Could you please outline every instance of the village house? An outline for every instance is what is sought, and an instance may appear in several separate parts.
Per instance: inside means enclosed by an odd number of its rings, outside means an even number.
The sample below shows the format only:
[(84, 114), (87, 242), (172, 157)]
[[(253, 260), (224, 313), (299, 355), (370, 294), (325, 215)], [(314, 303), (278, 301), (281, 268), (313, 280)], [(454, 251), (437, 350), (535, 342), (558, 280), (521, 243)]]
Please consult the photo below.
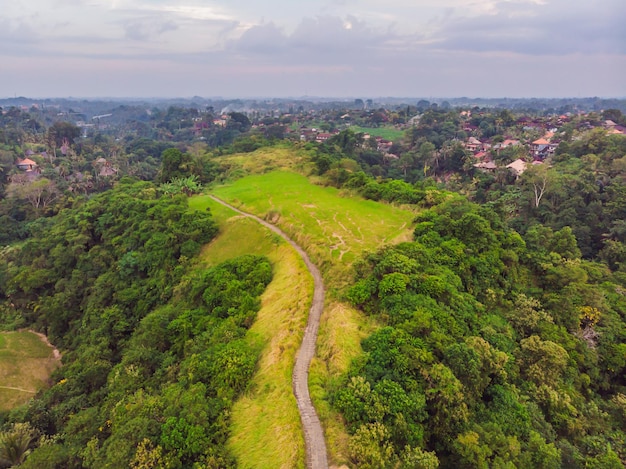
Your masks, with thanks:
[(38, 164), (34, 161), (28, 158), (24, 158), (26, 159), (18, 159), (18, 161), (16, 165), (18, 169), (22, 170), (23, 171), (37, 171), (38, 169)]
[(300, 136), (300, 140), (303, 141), (315, 141), (316, 139), (317, 133), (315, 129), (308, 129), (304, 128), (303, 130), (301, 127)]
[(393, 145), (393, 142), (382, 138), (380, 137), (376, 137), (377, 146), (377, 150), (382, 152), (384, 153), (388, 153)]
[(467, 150), (472, 152), (476, 152), (482, 149), (482, 142), (473, 136), (468, 138), (467, 142), (465, 143), (465, 147)]
[[(544, 136), (541, 138), (534, 141), (530, 144), (530, 153), (533, 158), (544, 159), (549, 156), (553, 154), (555, 150), (558, 145), (551, 143), (549, 139)], [(550, 137), (549, 135), (546, 136)]]
[(322, 143), (329, 139), (329, 138), (333, 136), (333, 134), (331, 133), (318, 133), (316, 137), (315, 136), (315, 141), (319, 143)]
[(615, 135), (619, 134), (622, 135), (626, 135), (626, 127), (618, 124), (611, 120), (608, 119), (604, 121), (603, 126), (607, 131), (608, 135)]
[(95, 163), (96, 168), (98, 171), (98, 176), (103, 177), (108, 177), (116, 175), (118, 171), (118, 169), (112, 166), (106, 159), (101, 157), (96, 160)]
[(523, 160), (522, 159), (518, 159), (505, 166), (509, 169), (518, 177), (522, 175), (525, 171), (527, 167), (527, 163)]
[(228, 124), (228, 116), (223, 115), (218, 118), (213, 119), (213, 123), (215, 126), (224, 127)]
[(610, 135), (626, 135), (626, 127), (618, 125), (617, 125), (613, 127), (607, 132)]
[(504, 149), (514, 146), (520, 145), (520, 143), (518, 140), (510, 139), (505, 139), (504, 141), (497, 143), (494, 144), (492, 148), (497, 152)]

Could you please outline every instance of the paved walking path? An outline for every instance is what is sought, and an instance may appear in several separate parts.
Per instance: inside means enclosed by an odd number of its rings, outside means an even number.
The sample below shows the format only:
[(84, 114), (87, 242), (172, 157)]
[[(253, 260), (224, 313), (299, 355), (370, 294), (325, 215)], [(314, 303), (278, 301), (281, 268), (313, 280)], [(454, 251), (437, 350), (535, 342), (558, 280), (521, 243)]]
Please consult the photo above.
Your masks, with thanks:
[(315, 352), (315, 347), (320, 320), (323, 308), (325, 291), (321, 275), (318, 268), (312, 263), (305, 251), (290, 238), (287, 234), (277, 227), (254, 215), (242, 211), (214, 196), (210, 195), (213, 200), (245, 216), (250, 217), (282, 237), (297, 251), (304, 261), (314, 280), (314, 293), (307, 324), (301, 346), (296, 357), (292, 379), (292, 386), (299, 410), (304, 433), (306, 451), (307, 467), (311, 469), (327, 469), (328, 465), (325, 441), (321, 424), (310, 398), (308, 386), (308, 373), (310, 364)]

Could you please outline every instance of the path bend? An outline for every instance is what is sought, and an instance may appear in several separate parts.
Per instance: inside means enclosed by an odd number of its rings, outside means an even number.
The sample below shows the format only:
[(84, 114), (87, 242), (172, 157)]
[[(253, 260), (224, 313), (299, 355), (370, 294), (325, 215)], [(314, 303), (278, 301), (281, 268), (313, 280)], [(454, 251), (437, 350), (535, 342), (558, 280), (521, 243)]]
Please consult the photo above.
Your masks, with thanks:
[(292, 377), (292, 385), (300, 415), (304, 434), (307, 469), (328, 469), (328, 464), (326, 446), (321, 423), (311, 400), (308, 385), (308, 376), (310, 364), (314, 354), (321, 315), (323, 310), (325, 291), (321, 274), (319, 270), (312, 262), (306, 252), (287, 235), (284, 231), (255, 215), (242, 211), (218, 198), (212, 195), (208, 195), (215, 201), (231, 209), (240, 214), (253, 219), (285, 239), (298, 253), (304, 261), (314, 280), (314, 294), (302, 342), (297, 354)]

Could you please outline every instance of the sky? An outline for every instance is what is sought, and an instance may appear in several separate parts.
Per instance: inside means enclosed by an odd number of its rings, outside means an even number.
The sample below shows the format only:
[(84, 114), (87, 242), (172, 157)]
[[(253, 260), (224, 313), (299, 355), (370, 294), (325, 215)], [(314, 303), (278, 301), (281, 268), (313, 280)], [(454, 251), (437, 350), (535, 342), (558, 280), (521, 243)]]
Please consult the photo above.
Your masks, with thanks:
[(373, 98), (378, 97), (626, 97), (626, 0), (176, 0), (0, 0), (0, 97), (313, 97)]

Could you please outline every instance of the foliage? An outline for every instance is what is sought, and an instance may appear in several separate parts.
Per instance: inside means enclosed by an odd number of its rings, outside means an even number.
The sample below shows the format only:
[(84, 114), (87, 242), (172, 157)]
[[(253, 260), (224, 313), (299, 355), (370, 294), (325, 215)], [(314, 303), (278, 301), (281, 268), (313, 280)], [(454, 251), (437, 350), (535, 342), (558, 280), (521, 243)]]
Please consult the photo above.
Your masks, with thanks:
[(20, 465), (25, 459), (31, 451), (31, 445), (35, 436), (35, 430), (27, 423), (14, 423), (11, 429), (0, 433), (0, 464), (4, 467), (11, 467)]
[(491, 211), (455, 197), (417, 215), (413, 242), (389, 246), (367, 255), (356, 266), (356, 281), (347, 294), (348, 299), (384, 325), (362, 342), (364, 355), (356, 360), (330, 396), (333, 406), (343, 414), (351, 434), (350, 453), (354, 467), (400, 467), (405, 446), (430, 454), (446, 467), (569, 467), (573, 457), (579, 465), (619, 467), (617, 460), (625, 455), (621, 392), (625, 383), (613, 371), (626, 369), (616, 355), (626, 337), (623, 295), (616, 295), (607, 269), (582, 261), (572, 230), (566, 227), (556, 232), (538, 225), (527, 231), (528, 245)]
[(77, 207), (34, 225), (32, 235), (20, 248), (8, 252), (3, 259), (7, 280), (2, 287), (2, 294), (15, 305), (29, 325), (44, 331), (64, 350), (64, 366), (54, 374), (55, 385), (9, 419), (26, 422), (55, 443), (37, 446), (27, 461), (55, 460), (56, 467), (146, 467), (157, 463), (169, 468), (190, 467), (195, 463), (205, 467), (232, 467), (234, 463), (224, 446), (228, 435), (229, 410), (234, 399), (244, 390), (255, 368), (259, 351), (242, 339), (260, 305), (258, 298), (272, 278), (270, 262), (258, 256), (242, 256), (205, 271), (194, 268), (192, 258), (218, 231), (208, 212), (189, 212), (184, 196), (160, 197), (153, 184), (122, 182), (116, 188), (95, 197)]

